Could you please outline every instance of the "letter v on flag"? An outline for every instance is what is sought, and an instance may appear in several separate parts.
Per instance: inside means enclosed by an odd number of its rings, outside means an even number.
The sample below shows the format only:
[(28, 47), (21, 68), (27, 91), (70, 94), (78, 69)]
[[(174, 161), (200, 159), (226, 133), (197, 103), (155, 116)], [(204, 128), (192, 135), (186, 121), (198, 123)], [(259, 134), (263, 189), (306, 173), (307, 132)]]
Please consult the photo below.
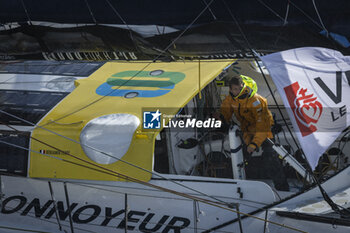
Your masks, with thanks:
[(271, 54), (261, 58), (274, 82), (286, 108), (299, 142), (313, 170), (315, 169), (321, 156), (337, 138), (344, 129), (350, 125), (350, 115), (348, 110), (350, 107), (350, 56), (344, 56), (339, 52), (331, 49), (312, 47), (305, 47)]

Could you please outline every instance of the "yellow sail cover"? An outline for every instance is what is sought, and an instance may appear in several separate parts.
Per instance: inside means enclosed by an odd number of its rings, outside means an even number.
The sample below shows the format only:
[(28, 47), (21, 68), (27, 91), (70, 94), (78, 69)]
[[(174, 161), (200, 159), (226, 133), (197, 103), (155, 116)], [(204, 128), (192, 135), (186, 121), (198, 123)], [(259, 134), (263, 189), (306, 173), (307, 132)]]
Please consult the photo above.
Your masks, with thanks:
[[(203, 88), (233, 62), (234, 60), (216, 61), (164, 62), (147, 63), (143, 62), (108, 62), (88, 78), (77, 81), (75, 90), (64, 99), (42, 119), (39, 125), (53, 132), (37, 127), (32, 133), (29, 175), (31, 177), (96, 180), (126, 180), (113, 175), (111, 171), (148, 182), (151, 177), (151, 173), (142, 170), (121, 161), (117, 161), (111, 164), (99, 164), (93, 161), (85, 154), (80, 142), (80, 134), (86, 124), (94, 119), (111, 114), (126, 113), (137, 117), (141, 122), (132, 137), (131, 143), (126, 153), (122, 158), (125, 161), (152, 172), (152, 167), (155, 137), (160, 132), (152, 130), (148, 131), (142, 130), (143, 114), (143, 108), (162, 109), (168, 109), (163, 114), (175, 114), (177, 110), (184, 106)], [(71, 155), (66, 155), (63, 151)]]

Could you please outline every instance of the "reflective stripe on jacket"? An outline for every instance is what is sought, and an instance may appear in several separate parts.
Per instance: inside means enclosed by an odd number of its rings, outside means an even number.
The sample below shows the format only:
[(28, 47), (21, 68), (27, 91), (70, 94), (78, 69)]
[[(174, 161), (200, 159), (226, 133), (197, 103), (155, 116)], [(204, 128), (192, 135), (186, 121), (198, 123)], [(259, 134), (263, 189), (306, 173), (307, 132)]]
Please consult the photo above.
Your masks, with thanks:
[(231, 95), (227, 96), (222, 103), (221, 108), (221, 113), (224, 117), (228, 123), (231, 119), (233, 112), (241, 125), (241, 129), (243, 133), (243, 140), (247, 145), (254, 144), (259, 148), (266, 138), (272, 138), (271, 127), (273, 124), (273, 118), (271, 113), (268, 108), (267, 101), (265, 98), (256, 93), (252, 96), (250, 96), (251, 90), (249, 87), (245, 87), (241, 95), (235, 98)]

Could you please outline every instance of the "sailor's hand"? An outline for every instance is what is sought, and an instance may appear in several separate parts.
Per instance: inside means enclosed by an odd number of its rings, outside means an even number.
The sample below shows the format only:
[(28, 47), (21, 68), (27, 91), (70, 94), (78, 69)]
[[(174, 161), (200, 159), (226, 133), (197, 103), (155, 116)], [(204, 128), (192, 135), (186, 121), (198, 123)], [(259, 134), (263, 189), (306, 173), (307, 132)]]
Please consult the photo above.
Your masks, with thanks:
[(247, 147), (247, 152), (250, 154), (254, 152), (256, 148), (254, 146), (250, 145)]

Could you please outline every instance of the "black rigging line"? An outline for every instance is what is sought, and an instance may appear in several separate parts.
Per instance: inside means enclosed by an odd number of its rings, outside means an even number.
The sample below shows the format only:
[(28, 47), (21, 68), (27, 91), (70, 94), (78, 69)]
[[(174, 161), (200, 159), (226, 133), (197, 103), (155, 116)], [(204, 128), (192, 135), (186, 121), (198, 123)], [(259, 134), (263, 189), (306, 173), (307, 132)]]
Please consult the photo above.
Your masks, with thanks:
[[(214, 20), (217, 20), (217, 18), (210, 7), (208, 9), (212, 16)], [(202, 1), (205, 5), (209, 5), (208, 4), (206, 0), (202, 0)]]
[[(315, 1), (313, 0), (312, 1), (315, 11), (321, 24), (320, 24), (315, 20), (308, 14), (302, 9), (295, 4), (292, 0), (287, 0), (288, 3), (285, 17), (284, 19), (270, 7), (264, 2), (261, 0), (256, 0), (259, 2), (263, 5), (279, 18), (284, 21), (284, 27), (287, 23), (287, 18), (289, 14), (289, 5), (291, 5), (294, 7), (299, 11), (306, 17), (314, 24), (321, 29), (323, 29), (326, 33), (326, 38), (331, 41), (334, 49), (338, 48), (337, 47), (334, 40), (329, 37), (329, 32), (326, 28), (318, 11)], [(277, 41), (276, 39), (276, 41), (275, 44)]]
[(23, 6), (28, 22), (29, 20), (29, 24), (32, 25), (32, 22), (28, 12), (25, 4), (23, 0), (21, 0), (22, 8)]
[(133, 35), (133, 31), (121, 15), (111, 3), (109, 0), (106, 0), (106, 1), (113, 11), (117, 16), (123, 23), (127, 28), (129, 33), (129, 35), (136, 49), (143, 54), (149, 57), (149, 55), (143, 52), (137, 45), (136, 41)]
[(322, 25), (318, 26), (326, 32), (326, 38), (332, 42), (333, 49), (336, 50), (337, 48), (337, 41), (331, 37), (329, 36), (329, 32), (325, 26), (323, 22), (319, 12), (316, 5), (315, 0), (312, 0), (313, 5), (316, 13), (321, 24)]
[(326, 33), (327, 38), (329, 37), (329, 33), (324, 24), (318, 10), (316, 5), (315, 0), (312, 0), (313, 5), (315, 9), (315, 11), (322, 26)]
[[(339, 151), (337, 156), (339, 157), (343, 152), (343, 150), (346, 144), (350, 139), (350, 138), (347, 138), (350, 136), (346, 136), (350, 133), (349, 129), (350, 131), (350, 127), (348, 127), (342, 132), (345, 132), (343, 136), (341, 138), (338, 143), (338, 147)], [(343, 142), (343, 140), (345, 141), (343, 146), (341, 150), (340, 148), (341, 142)]]
[(254, 51), (245, 34), (239, 24), (236, 18), (227, 4), (225, 0), (222, 0), (224, 3), (229, 12), (229, 13), (236, 24), (240, 32), (246, 43), (254, 58), (255, 62), (256, 62), (263, 77), (265, 81), (279, 111), (287, 127), (289, 132), (291, 135), (293, 140), (297, 147), (301, 151), (304, 156), (306, 163), (307, 167), (306, 168), (312, 176), (314, 181), (315, 181), (319, 188), (322, 195), (326, 202), (330, 205), (333, 210), (342, 216), (343, 215), (340, 210), (339, 208), (340, 206), (333, 202), (325, 190), (324, 190), (319, 181), (315, 175), (312, 171), (311, 167), (304, 153), (297, 143), (289, 127), (286, 123), (287, 123), (285, 118), (284, 117), (271, 88), (263, 71), (259, 63)]
[(110, 7), (111, 7), (114, 12), (126, 26), (130, 31), (131, 29), (124, 19), (123, 18), (116, 9), (110, 2), (111, 1), (107, 0), (106, 1)]
[(290, 6), (290, 2), (288, 1), (287, 5), (286, 12), (284, 20), (284, 24), (282, 25), (286, 25), (288, 22), (288, 18)]
[(137, 48), (137, 47), (132, 34), (132, 30), (129, 25), (128, 25), (124, 19), (116, 9), (110, 2), (111, 1), (107, 0), (106, 1), (113, 11), (117, 16), (123, 23), (127, 28), (129, 31), (129, 33), (130, 37), (134, 44), (136, 48)]
[(321, 29), (323, 29), (323, 27), (319, 24), (310, 16), (304, 11), (299, 7), (291, 0), (289, 0), (289, 3), (293, 6), (298, 10), (312, 22)]
[[(78, 182), (80, 183), (72, 182), (65, 182), (67, 183), (75, 185), (89, 188), (98, 190), (103, 191), (120, 194), (125, 194), (125, 192), (120, 192), (112, 190), (105, 188), (90, 186), (94, 184), (89, 183), (85, 184), (87, 183)], [(254, 208), (260, 208), (257, 206), (265, 206), (269, 204), (246, 199), (230, 197), (230, 199), (235, 200), (235, 201), (238, 200), (255, 204), (256, 205), (252, 205), (244, 203), (240, 203), (240, 205), (249, 207)], [(157, 196), (153, 195), (139, 194), (130, 194), (128, 195), (143, 197), (149, 197), (161, 199), (175, 200), (190, 201), (190, 200), (172, 197)], [(145, 191), (154, 191), (154, 190), (142, 188), (136, 188), (134, 189)], [(120, 186), (111, 186), (114, 187), (124, 188), (126, 187)]]
[(287, 2), (286, 11), (283, 24), (280, 30), (279, 31), (278, 36), (277, 36), (275, 41), (274, 44), (276, 46), (279, 40), (282, 35), (282, 32), (285, 27), (288, 23), (288, 19), (290, 6), (290, 2), (288, 0)]
[(283, 21), (284, 21), (286, 20), (275, 11), (270, 7), (263, 1), (261, 0), (257, 0), (257, 1), (267, 8), (269, 10), (276, 16)]
[(86, 5), (93, 20), (96, 25), (98, 24), (96, 19), (88, 2), (88, 0), (84, 0)]

